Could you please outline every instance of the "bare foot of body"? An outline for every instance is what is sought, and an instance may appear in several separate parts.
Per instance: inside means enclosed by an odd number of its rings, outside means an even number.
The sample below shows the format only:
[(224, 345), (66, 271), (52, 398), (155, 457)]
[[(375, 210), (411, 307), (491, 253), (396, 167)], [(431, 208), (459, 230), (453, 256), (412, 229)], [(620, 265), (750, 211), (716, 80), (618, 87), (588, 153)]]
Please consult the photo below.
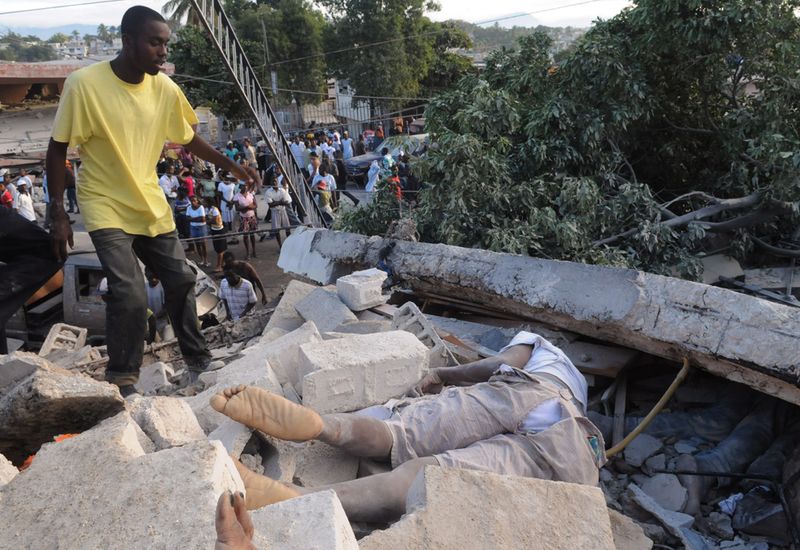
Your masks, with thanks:
[(282, 440), (295, 441), (306, 441), (316, 438), (323, 430), (323, 419), (312, 409), (295, 404), (281, 396), (256, 387), (241, 385), (226, 389), (211, 398), (210, 403), (214, 409), (239, 422)]
[(221, 494), (217, 504), (215, 522), (217, 535), (215, 550), (257, 550), (252, 542), (254, 528), (250, 517), (245, 507), (245, 497), (240, 493), (233, 494), (229, 490)]
[[(700, 512), (700, 504), (710, 486), (710, 478), (705, 476), (685, 475), (679, 475), (679, 479), (681, 483), (687, 490), (688, 494), (688, 498), (683, 510), (683, 512), (693, 516)], [(698, 471), (696, 459), (691, 454), (684, 454), (679, 456), (676, 464), (677, 470), (690, 471)]]
[(301, 493), (293, 488), (270, 478), (251, 471), (238, 460), (234, 459), (234, 463), (241, 477), (246, 490), (245, 502), (247, 510), (254, 510), (278, 502), (299, 496)]

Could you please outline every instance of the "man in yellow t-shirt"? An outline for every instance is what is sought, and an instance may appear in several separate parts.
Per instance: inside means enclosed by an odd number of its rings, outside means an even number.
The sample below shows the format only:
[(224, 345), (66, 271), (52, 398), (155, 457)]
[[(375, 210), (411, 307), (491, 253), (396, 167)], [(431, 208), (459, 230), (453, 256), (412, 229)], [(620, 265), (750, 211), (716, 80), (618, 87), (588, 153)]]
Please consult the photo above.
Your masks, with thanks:
[(166, 59), (170, 30), (160, 13), (142, 6), (134, 6), (124, 13), (120, 28), (123, 44), (120, 54), (109, 62), (100, 62), (72, 73), (65, 82), (47, 154), (48, 181), (51, 198), (51, 236), (56, 254), (63, 262), (66, 258), (66, 243), (72, 244), (72, 232), (63, 206), (64, 166), (68, 144), (79, 146), (82, 164), (78, 193), (85, 224), (107, 276), (111, 294), (107, 307), (107, 344), (109, 360), (105, 379), (118, 385), (124, 396), (133, 393), (142, 359), (147, 303), (139, 259), (158, 276), (164, 286), (167, 310), (193, 382), (208, 364), (210, 356), (198, 327), (195, 300), (195, 274), (186, 262), (182, 246), (177, 236), (171, 210), (157, 181), (156, 168), (165, 140), (184, 145), (189, 151), (248, 182), (258, 178), (255, 171), (242, 168), (222, 155), (197, 135), (194, 130), (198, 120), (180, 88), (160, 70)]

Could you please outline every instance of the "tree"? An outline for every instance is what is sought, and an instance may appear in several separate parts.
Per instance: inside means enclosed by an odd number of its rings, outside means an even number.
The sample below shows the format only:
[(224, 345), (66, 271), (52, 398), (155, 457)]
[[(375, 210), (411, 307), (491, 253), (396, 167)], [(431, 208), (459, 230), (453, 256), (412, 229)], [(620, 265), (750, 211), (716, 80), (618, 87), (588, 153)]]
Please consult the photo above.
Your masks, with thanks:
[(47, 41), (49, 43), (64, 43), (68, 41), (70, 37), (65, 34), (61, 33), (56, 33), (50, 37)]
[(101, 23), (97, 28), (97, 36), (102, 42), (107, 43), (111, 43), (112, 37), (108, 29), (105, 25)]
[(78, 40), (80, 37), (80, 32), (76, 30), (74, 30), (71, 32), (71, 36), (72, 36), (74, 40)]
[(468, 34), (451, 22), (443, 23), (430, 23), (434, 53), (432, 62), (425, 77), (421, 81), (421, 94), (425, 96), (432, 96), (451, 88), (464, 76), (475, 71), (470, 59), (454, 50), (466, 50), (472, 48), (472, 41)]
[(798, 0), (702, 2), (698, 0), (641, 0), (612, 19), (594, 25), (556, 67), (550, 60), (552, 40), (540, 32), (520, 39), (517, 49), (492, 53), (482, 76), (467, 76), (452, 90), (433, 100), (426, 112), (427, 127), (434, 135), (435, 145), (416, 167), (429, 183), (414, 214), (423, 240), (563, 259), (640, 268), (659, 273), (696, 277), (700, 274), (699, 258), (708, 251), (726, 249), (747, 263), (755, 246), (764, 251), (795, 235), (800, 207), (800, 83), (796, 69), (800, 61), (800, 23), (794, 14)]

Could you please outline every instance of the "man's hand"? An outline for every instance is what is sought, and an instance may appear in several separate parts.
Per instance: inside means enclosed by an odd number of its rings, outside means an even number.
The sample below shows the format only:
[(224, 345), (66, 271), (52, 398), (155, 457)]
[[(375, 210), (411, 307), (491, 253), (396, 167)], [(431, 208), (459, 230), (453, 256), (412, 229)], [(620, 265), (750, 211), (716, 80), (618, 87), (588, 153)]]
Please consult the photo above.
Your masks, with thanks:
[(70, 249), (74, 248), (73, 233), (68, 215), (64, 210), (62, 205), (55, 204), (51, 210), (50, 231), (52, 252), (59, 262), (66, 262), (68, 254), (67, 251), (67, 244), (69, 244)]
[(438, 372), (438, 369), (432, 369), (415, 386), (412, 391), (411, 396), (418, 397), (427, 394), (437, 394), (441, 392), (444, 384), (442, 379)]
[(251, 167), (245, 167), (238, 164), (234, 164), (230, 170), (237, 178), (246, 182), (254, 182), (257, 187), (261, 185), (261, 181), (259, 175), (257, 171)]
[(255, 550), (252, 540), (254, 533), (254, 526), (245, 506), (245, 499), (241, 493), (233, 493), (226, 491), (220, 497), (217, 505), (215, 522), (217, 534), (215, 550)]

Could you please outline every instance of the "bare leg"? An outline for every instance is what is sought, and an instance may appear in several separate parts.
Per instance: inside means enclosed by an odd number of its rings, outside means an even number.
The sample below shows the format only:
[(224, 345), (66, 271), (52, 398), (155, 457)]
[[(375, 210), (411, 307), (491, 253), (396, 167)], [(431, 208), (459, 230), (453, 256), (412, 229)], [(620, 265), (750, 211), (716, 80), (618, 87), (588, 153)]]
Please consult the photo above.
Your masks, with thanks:
[(345, 413), (322, 415), (323, 429), (316, 439), (341, 449), (355, 456), (373, 458), (385, 458), (389, 456), (393, 443), (391, 432), (384, 422), (374, 418)]

